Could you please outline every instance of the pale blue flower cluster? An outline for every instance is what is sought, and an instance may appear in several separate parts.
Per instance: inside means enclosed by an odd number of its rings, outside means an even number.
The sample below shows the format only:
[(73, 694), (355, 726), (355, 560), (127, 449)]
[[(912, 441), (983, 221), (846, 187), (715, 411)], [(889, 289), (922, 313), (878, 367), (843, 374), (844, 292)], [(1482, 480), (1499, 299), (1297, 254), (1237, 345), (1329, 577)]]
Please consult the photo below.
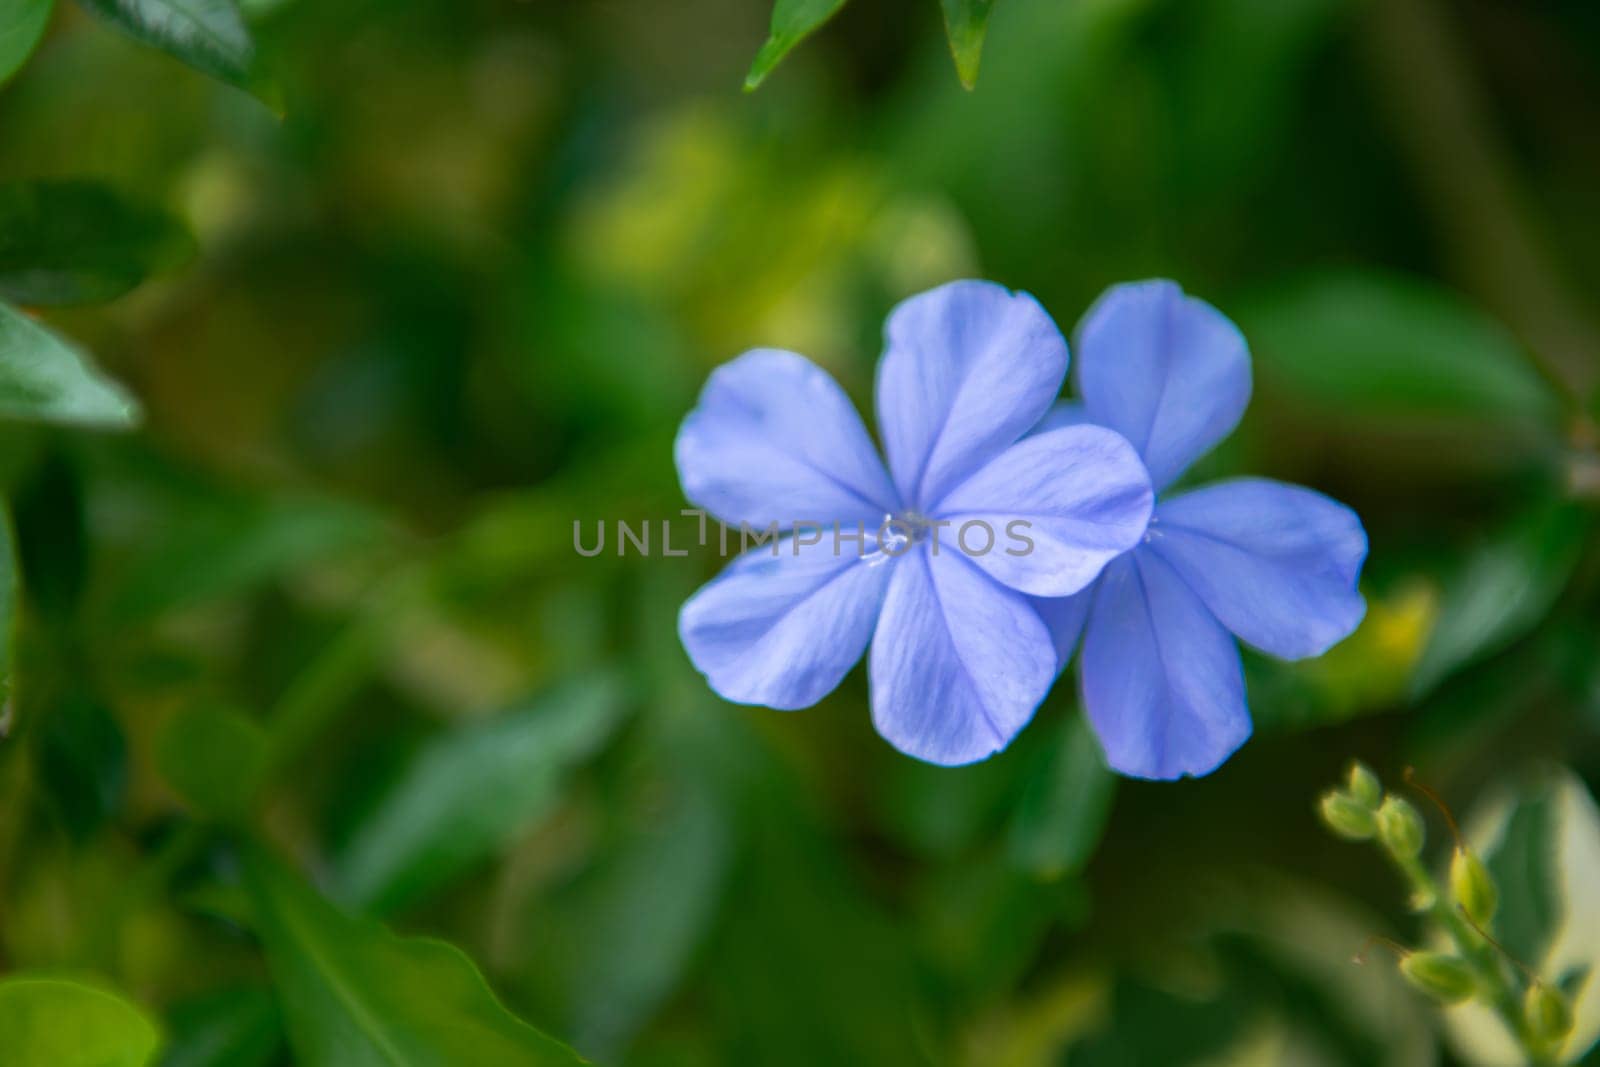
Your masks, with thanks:
[[(1153, 496), (1232, 429), (1249, 399), (1249, 357), (1243, 338), (1224, 316), (1165, 281), (1122, 286), (1104, 296), (1082, 326), (1077, 403), (1053, 409), (1066, 377), (1069, 347), (1035, 300), (987, 282), (953, 282), (900, 304), (891, 315), (875, 393), (886, 467), (846, 396), (825, 372), (795, 353), (757, 349), (716, 370), (680, 431), (675, 456), (687, 498), (725, 523), (791, 531), (777, 546), (750, 549), (684, 605), (678, 628), (693, 663), (726, 700), (785, 709), (808, 707), (833, 690), (868, 647), (872, 716), (879, 733), (907, 754), (947, 766), (980, 760), (1005, 747), (1029, 720), (1083, 635), (1082, 677), (1085, 705), (1112, 767), (1126, 774), (1163, 779), (1212, 771), (1248, 736), (1250, 726), (1235, 635), (1281, 657), (1313, 656), (1352, 631), (1365, 609), (1356, 584), (1367, 541), (1353, 512), (1309, 490), (1258, 480), (1224, 483), (1152, 503)], [(998, 547), (993, 530), (1026, 529), (1027, 551)], [(991, 532), (974, 548), (938, 533), (977, 526)], [(858, 531), (899, 530), (889, 542)], [(813, 524), (831, 536), (796, 535)]]

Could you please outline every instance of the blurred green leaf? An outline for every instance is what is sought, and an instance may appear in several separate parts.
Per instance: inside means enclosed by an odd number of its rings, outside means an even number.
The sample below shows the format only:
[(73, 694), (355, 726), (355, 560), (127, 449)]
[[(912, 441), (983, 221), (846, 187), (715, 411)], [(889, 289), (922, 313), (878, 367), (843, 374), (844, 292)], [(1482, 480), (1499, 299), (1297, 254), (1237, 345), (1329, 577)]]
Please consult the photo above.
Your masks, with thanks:
[(19, 593), (18, 568), (15, 538), (10, 510), (0, 500), (0, 721), (6, 721), (11, 695), (11, 675), (13, 663), (13, 645), (18, 614)]
[(169, 1010), (170, 1039), (160, 1067), (267, 1067), (280, 1061), (283, 1041), (281, 1019), (271, 992), (263, 987), (243, 986), (207, 993), (197, 998), (179, 1003)]
[(235, 0), (79, 0), (80, 4), (144, 44), (160, 49), (195, 69), (236, 86), (249, 89), (256, 48)]
[(1502, 326), (1447, 289), (1403, 275), (1348, 270), (1315, 274), (1284, 286), (1244, 306), (1239, 320), (1252, 346), (1259, 374), (1291, 392), (1299, 400), (1341, 416), (1436, 416), (1474, 419), (1523, 418), (1554, 424), (1559, 411), (1556, 400), (1515, 339)]
[(749, 747), (746, 771), (760, 779), (736, 787), (721, 798), (747, 819), (746, 834), (722, 909), (720, 927), (708, 953), (716, 1032), (722, 1051), (719, 1062), (805, 1067), (817, 1064), (907, 1064), (923, 1062), (923, 1041), (931, 1024), (908, 936), (911, 929), (887, 916), (866, 892), (843, 847), (807, 809), (807, 798), (768, 753)]
[(230, 709), (206, 705), (187, 708), (172, 715), (157, 738), (156, 763), (163, 776), (176, 792), (203, 814), (225, 821), (247, 815), (266, 764), (266, 736), (262, 727), (246, 715)]
[(1260, 170), (1278, 160), (1304, 94), (1303, 84), (1317, 50), (1350, 7), (1344, 0), (1282, 0), (1264, 5), (1252, 0), (1194, 0), (1170, 9), (1180, 13), (1182, 50), (1171, 67), (1186, 119), (1171, 130), (1185, 178), (1176, 191), (1188, 201), (1207, 195), (1206, 204), (1247, 202), (1258, 192)]
[(54, 0), (0, 0), (0, 85), (9, 79), (25, 62), (44, 34), (54, 7)]
[(257, 907), (258, 928), (297, 1062), (309, 1067), (394, 1067), (453, 1064), (516, 1067), (583, 1063), (574, 1052), (506, 1012), (469, 958), (445, 942), (397, 937), (375, 921), (345, 915), (259, 847), (250, 847), (245, 857), (245, 875)]
[(56, 805), (68, 830), (78, 839), (88, 838), (121, 804), (128, 777), (127, 743), (120, 725), (100, 700), (76, 693), (41, 712), (37, 740), (37, 762), (44, 787)]
[(7, 1067), (141, 1067), (152, 1062), (159, 1040), (156, 1028), (143, 1012), (117, 995), (74, 981), (19, 975), (0, 981), (0, 1052)]
[(333, 879), (340, 898), (368, 909), (387, 912), (420, 899), (501, 849), (516, 835), (554, 808), (570, 769), (596, 753), (620, 722), (624, 705), (622, 687), (614, 676), (599, 675), (571, 682), (518, 708), (439, 736), (414, 759), (333, 859)]
[(917, 882), (914, 913), (921, 952), (937, 969), (946, 987), (961, 1001), (981, 1002), (1004, 997), (1015, 989), (1036, 961), (1053, 930), (1075, 931), (1089, 918), (1089, 899), (1084, 883), (1067, 878), (1044, 884), (997, 857), (993, 849), (955, 859), (922, 875)]
[(969, 90), (975, 87), (988, 23), (994, 0), (941, 0), (948, 40), (961, 82)]
[(1520, 796), (1512, 808), (1497, 847), (1484, 858), (1505, 906), (1495, 916), (1496, 938), (1518, 959), (1540, 959), (1557, 931), (1561, 917), (1560, 883), (1557, 797), (1545, 790)]
[(883, 828), (897, 843), (925, 857), (955, 857), (987, 841), (1014, 810), (1017, 782), (1027, 769), (1035, 739), (1025, 732), (1018, 742), (992, 759), (961, 767), (947, 768), (911, 760), (896, 760), (881, 776), (877, 786), (881, 796)]
[(1434, 627), (1413, 674), (1412, 689), (1418, 695), (1426, 693), (1459, 668), (1499, 651), (1527, 633), (1546, 616), (1573, 572), (1594, 521), (1583, 508), (1560, 500), (1540, 504), (1519, 516), (1469, 557), (1459, 571), (1447, 580)]
[(129, 201), (108, 187), (89, 181), (19, 181), (0, 184), (0, 296), (23, 305), (63, 305), (107, 301), (123, 295), (152, 274), (176, 267), (193, 252), (193, 242), (184, 226), (172, 216)]
[(1252, 1018), (1250, 996), (1244, 991), (1226, 986), (1196, 995), (1186, 995), (1132, 979), (1119, 980), (1112, 995), (1113, 1010), (1105, 1028), (1089, 1040), (1073, 1048), (1062, 1061), (1070, 1067), (1121, 1067), (1125, 1065), (1161, 1064), (1165, 1067), (1212, 1062), (1234, 1062), (1225, 1054), (1259, 1020)]
[(82, 353), (49, 330), (17, 310), (0, 301), (0, 416), (117, 429), (135, 426), (142, 417), (137, 402), (118, 385), (102, 375)]
[[(547, 982), (559, 985), (567, 1005), (565, 1014), (574, 1042), (601, 1061), (620, 1062), (631, 1039), (678, 985), (716, 917), (732, 857), (728, 817), (702, 788), (684, 785), (662, 805), (652, 805), (644, 825), (629, 828), (592, 873), (578, 880), (548, 912), (537, 916), (549, 926), (535, 929), (527, 958), (536, 972), (530, 980), (540, 987)], [(651, 781), (651, 788), (658, 791), (664, 783)]]
[[(1495, 935), (1513, 957), (1531, 967), (1543, 981), (1564, 989), (1573, 1000), (1575, 1026), (1554, 1062), (1570, 1063), (1585, 1055), (1600, 1038), (1600, 895), (1593, 890), (1600, 881), (1600, 811), (1581, 779), (1561, 769), (1488, 794), (1466, 822), (1467, 837), (1482, 856), (1501, 893), (1495, 919)], [(1486, 1065), (1521, 1063), (1523, 1058), (1494, 1013), (1482, 1004), (1468, 1003), (1446, 1011), (1452, 1043), (1468, 1062)]]
[(238, 0), (239, 9), (248, 21), (253, 22), (271, 17), (292, 4), (296, 0)]
[(802, 40), (816, 30), (844, 6), (846, 0), (775, 0), (768, 39), (761, 48), (747, 76), (744, 87), (747, 92), (756, 89), (784, 57)]
[(1009, 831), (1009, 852), (1012, 863), (1040, 877), (1052, 879), (1079, 872), (1092, 856), (1109, 817), (1117, 779), (1106, 766), (1098, 743), (1082, 714), (1065, 715), (1057, 728), (1058, 738), (1044, 753), (1026, 783)]
[(257, 495), (232, 491), (211, 496), (191, 496), (157, 537), (146, 538), (143, 551), (131, 562), (109, 610), (114, 622), (124, 625), (200, 603), (235, 595), (295, 571), (306, 564), (376, 542), (385, 530), (384, 520), (373, 512), (341, 500), (295, 494)]
[(55, 625), (68, 625), (78, 612), (87, 580), (88, 551), (83, 482), (78, 466), (59, 450), (51, 450), (30, 470), (26, 481), (17, 489), (14, 499), (18, 559), (29, 605), (43, 620)]

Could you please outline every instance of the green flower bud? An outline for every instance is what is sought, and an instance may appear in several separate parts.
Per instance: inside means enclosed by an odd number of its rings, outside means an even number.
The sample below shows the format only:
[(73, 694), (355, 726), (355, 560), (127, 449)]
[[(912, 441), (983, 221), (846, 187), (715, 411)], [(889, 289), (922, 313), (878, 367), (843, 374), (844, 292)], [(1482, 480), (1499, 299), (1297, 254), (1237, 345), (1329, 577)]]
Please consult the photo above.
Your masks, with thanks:
[(1528, 1027), (1535, 1040), (1548, 1047), (1553, 1047), (1563, 1041), (1573, 1028), (1574, 1020), (1571, 1006), (1567, 998), (1558, 990), (1542, 983), (1529, 987), (1524, 999), (1524, 1012)]
[(1437, 900), (1437, 894), (1430, 889), (1419, 888), (1414, 890), (1408, 899), (1410, 910), (1416, 913), (1425, 912), (1434, 906)]
[(1408, 983), (1419, 990), (1446, 1004), (1454, 1004), (1467, 1000), (1475, 994), (1477, 987), (1475, 978), (1470, 968), (1463, 960), (1443, 952), (1415, 952), (1404, 957), (1399, 964), (1399, 970)]
[(1347, 774), (1347, 781), (1349, 796), (1358, 803), (1370, 809), (1377, 809), (1383, 798), (1383, 790), (1379, 779), (1367, 766), (1359, 761), (1352, 761)]
[(1319, 812), (1326, 825), (1338, 836), (1354, 841), (1369, 840), (1376, 833), (1376, 824), (1372, 811), (1340, 790), (1326, 792), (1319, 800)]
[(1425, 838), (1425, 828), (1420, 816), (1414, 807), (1402, 798), (1390, 795), (1383, 801), (1376, 814), (1377, 835), (1381, 843), (1391, 854), (1400, 859), (1414, 859), (1421, 851)]
[(1481, 927), (1487, 927), (1493, 919), (1498, 903), (1498, 893), (1495, 883), (1481, 860), (1470, 850), (1458, 847), (1453, 857), (1450, 869), (1450, 879), (1452, 892), (1457, 903), (1461, 905), (1472, 920)]

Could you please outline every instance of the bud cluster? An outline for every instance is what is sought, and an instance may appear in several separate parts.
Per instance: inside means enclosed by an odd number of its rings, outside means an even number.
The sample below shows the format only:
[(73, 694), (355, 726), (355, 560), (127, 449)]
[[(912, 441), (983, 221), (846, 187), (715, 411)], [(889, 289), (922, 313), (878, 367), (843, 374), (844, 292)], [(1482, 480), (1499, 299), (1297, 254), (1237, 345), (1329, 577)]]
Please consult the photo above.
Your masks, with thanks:
[(1363, 764), (1356, 760), (1351, 765), (1344, 788), (1335, 788), (1323, 794), (1319, 801), (1319, 811), (1326, 825), (1339, 836), (1352, 841), (1370, 840), (1377, 832), (1376, 813), (1384, 800), (1381, 784), (1375, 774)]
[(1499, 890), (1487, 865), (1461, 840), (1447, 808), (1439, 804), (1456, 840), (1445, 894), (1419, 858), (1426, 840), (1425, 824), (1416, 807), (1404, 798), (1384, 791), (1379, 778), (1361, 762), (1352, 762), (1342, 786), (1327, 791), (1318, 800), (1318, 814), (1335, 835), (1350, 841), (1376, 841), (1409, 885), (1414, 910), (1425, 913), (1439, 929), (1427, 941), (1448, 947), (1435, 950), (1400, 950), (1399, 973), (1408, 984), (1442, 1004), (1459, 1004), (1476, 998), (1496, 1010), (1534, 1063), (1543, 1063), (1556, 1055), (1574, 1025), (1569, 998), (1506, 954), (1491, 933), (1499, 902)]

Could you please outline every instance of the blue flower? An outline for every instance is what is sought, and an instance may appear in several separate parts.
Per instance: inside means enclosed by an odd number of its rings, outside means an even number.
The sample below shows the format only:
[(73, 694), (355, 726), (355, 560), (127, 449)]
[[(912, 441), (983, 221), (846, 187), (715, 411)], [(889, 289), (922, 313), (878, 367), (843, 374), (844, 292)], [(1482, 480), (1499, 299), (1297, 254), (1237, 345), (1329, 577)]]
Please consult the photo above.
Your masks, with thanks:
[[(873, 725), (901, 751), (932, 763), (955, 765), (980, 760), (1005, 747), (1030, 718), (1058, 674), (1055, 645), (1030, 597), (1063, 597), (1085, 588), (1110, 561), (1138, 543), (1148, 523), (1153, 497), (1148, 476), (1130, 443), (1102, 427), (1075, 426), (1029, 435), (1060, 392), (1068, 364), (1067, 342), (1036, 300), (987, 282), (956, 282), (905, 301), (890, 314), (875, 394), (887, 471), (849, 400), (828, 374), (796, 353), (754, 350), (715, 370), (678, 434), (675, 456), (685, 495), (702, 510), (732, 526), (791, 531), (773, 546), (752, 547), (682, 606), (678, 631), (690, 658), (715, 691), (730, 701), (792, 710), (810, 706), (834, 689), (867, 648)], [(1005, 538), (1020, 521), (1031, 551)], [(976, 528), (966, 544), (957, 540), (968, 523)]]
[[(1357, 584), (1368, 541), (1359, 519), (1349, 508), (1311, 490), (1262, 479), (1240, 478), (1161, 498), (1141, 545), (1109, 565), (1095, 585), (1070, 598), (1035, 600), (1056, 641), (1060, 666), (1064, 668), (1083, 635), (1080, 678), (1085, 708), (1113, 769), (1132, 776), (1163, 779), (1210, 773), (1244, 742), (1252, 731), (1236, 638), (1286, 660), (1318, 655), (1354, 631), (1366, 612)], [(1095, 424), (1117, 430), (1140, 451), (1158, 494), (1233, 430), (1249, 402), (1251, 375), (1247, 344), (1233, 322), (1170, 282), (1153, 281), (1113, 287), (1089, 311), (1079, 331), (1078, 402), (1059, 405), (1039, 426), (1044, 434), (1072, 425)]]

